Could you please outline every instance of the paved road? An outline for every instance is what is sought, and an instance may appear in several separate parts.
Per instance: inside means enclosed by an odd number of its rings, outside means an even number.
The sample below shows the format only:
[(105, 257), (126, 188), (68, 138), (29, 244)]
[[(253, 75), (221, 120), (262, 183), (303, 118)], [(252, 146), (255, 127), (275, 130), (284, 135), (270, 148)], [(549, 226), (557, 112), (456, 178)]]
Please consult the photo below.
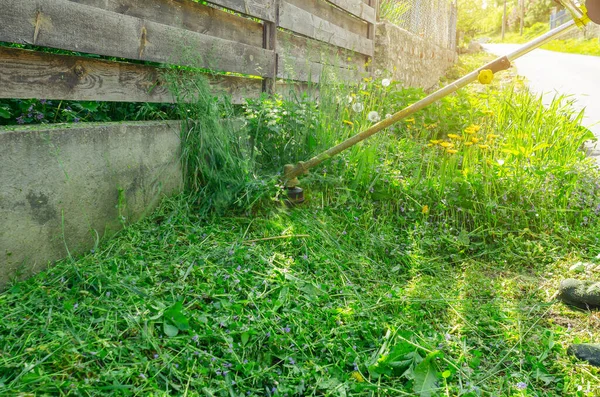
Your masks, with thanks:
[[(585, 114), (584, 125), (590, 129), (600, 139), (600, 57), (562, 53), (537, 49), (514, 62), (519, 74), (527, 78), (530, 88), (535, 92), (544, 94), (545, 100), (550, 100), (555, 93), (572, 95), (577, 101), (575, 105), (580, 109), (585, 107)], [(504, 55), (517, 49), (520, 45), (510, 44), (485, 44), (483, 48), (495, 55)], [(600, 142), (590, 149), (600, 164)]]

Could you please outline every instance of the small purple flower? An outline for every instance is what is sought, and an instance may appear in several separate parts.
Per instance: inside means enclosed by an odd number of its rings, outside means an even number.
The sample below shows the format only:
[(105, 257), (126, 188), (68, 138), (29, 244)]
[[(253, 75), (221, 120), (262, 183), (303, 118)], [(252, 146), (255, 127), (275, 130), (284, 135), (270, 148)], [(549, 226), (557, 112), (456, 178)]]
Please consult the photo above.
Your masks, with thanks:
[(288, 333), (292, 330), (291, 329), (289, 326), (285, 326), (287, 327), (282, 328), (282, 331), (286, 333)]
[(43, 105), (45, 105), (47, 102), (47, 100), (45, 99), (40, 99), (40, 103)]
[(199, 338), (199, 337), (197, 334), (193, 336), (192, 339), (193, 342), (198, 342)]
[(234, 250), (231, 250), (228, 252), (230, 256), (234, 255)]
[(28, 112), (32, 112), (34, 108), (34, 106), (32, 105), (28, 108)]
[(80, 118), (79, 117), (75, 117), (73, 121), (75, 123), (79, 123), (80, 122)]
[(34, 117), (33, 116), (33, 114), (32, 113), (28, 113), (27, 117), (30, 118)]
[(309, 257), (305, 254), (301, 257), (305, 260), (309, 259), (307, 258)]
[(216, 375), (221, 375), (222, 373), (222, 371), (221, 370), (217, 370), (215, 371)]
[(73, 306), (73, 309), (77, 309), (79, 305), (77, 304), (79, 303), (75, 303)]
[(107, 291), (105, 295), (108, 299), (111, 295), (111, 292), (109, 291)]
[(295, 365), (296, 364), (295, 360), (291, 357), (290, 356), (289, 361), (291, 365)]
[(66, 109), (67, 111), (71, 111), (72, 110), (70, 106), (67, 106)]
[(355, 363), (354, 361), (353, 366), (354, 371), (358, 371), (359, 369), (359, 368), (356, 362)]
[(145, 374), (141, 373), (140, 373), (139, 377), (143, 379), (147, 379), (146, 378)]
[(451, 339), (451, 335), (448, 333), (445, 334), (445, 339), (446, 341), (450, 341)]
[(242, 270), (241, 269), (241, 265), (238, 265), (236, 269), (238, 271)]
[(527, 384), (524, 382), (520, 382), (516, 384), (516, 388), (519, 390), (525, 390), (527, 388)]
[(41, 120), (45, 117), (44, 116), (42, 113), (38, 113), (36, 116), (36, 119)]
[(20, 124), (24, 124), (25, 122), (23, 114), (22, 116), (16, 118), (17, 123)]
[(347, 233), (345, 229), (342, 233), (342, 235), (346, 235)]
[(272, 333), (268, 332), (264, 335), (268, 338), (270, 338), (271, 334)]
[(159, 356), (156, 352), (153, 356), (154, 360), (155, 359), (159, 358)]

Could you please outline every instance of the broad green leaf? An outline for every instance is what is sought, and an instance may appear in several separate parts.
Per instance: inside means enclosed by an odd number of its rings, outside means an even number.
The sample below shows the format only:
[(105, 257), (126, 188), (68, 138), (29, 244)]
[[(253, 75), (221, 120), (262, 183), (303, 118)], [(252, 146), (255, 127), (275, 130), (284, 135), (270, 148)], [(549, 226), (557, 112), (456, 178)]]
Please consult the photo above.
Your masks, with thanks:
[(184, 331), (189, 329), (189, 321), (187, 317), (182, 313), (183, 305), (182, 301), (175, 302), (175, 304), (164, 311), (164, 318), (177, 327), (179, 330)]
[(166, 322), (164, 322), (163, 325), (163, 330), (166, 335), (170, 337), (178, 336), (179, 330), (177, 327)]
[(248, 342), (250, 338), (250, 334), (248, 332), (244, 332), (241, 336), (241, 340), (242, 346), (245, 346)]
[(414, 381), (413, 390), (421, 397), (431, 397), (437, 389), (437, 384), (438, 378), (436, 365), (434, 360), (437, 356), (439, 352), (431, 352), (414, 370)]
[(9, 109), (8, 109), (1, 107), (0, 108), (0, 117), (5, 119), (9, 119), (10, 117), (10, 113)]

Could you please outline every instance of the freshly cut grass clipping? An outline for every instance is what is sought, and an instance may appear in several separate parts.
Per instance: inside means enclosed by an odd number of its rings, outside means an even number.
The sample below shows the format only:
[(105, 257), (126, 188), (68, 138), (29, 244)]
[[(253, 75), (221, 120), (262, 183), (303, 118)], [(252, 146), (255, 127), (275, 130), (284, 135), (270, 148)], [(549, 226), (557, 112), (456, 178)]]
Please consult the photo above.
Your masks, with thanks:
[(186, 191), (201, 213), (217, 212), (221, 213), (235, 206), (249, 209), (266, 189), (259, 189), (262, 184), (254, 174), (255, 164), (244, 123), (236, 119), (234, 109), (229, 98), (225, 96), (216, 97), (212, 92), (206, 77), (198, 73), (182, 74), (178, 72), (170, 72), (167, 79), (177, 100), (177, 105), (181, 120), (181, 158)]

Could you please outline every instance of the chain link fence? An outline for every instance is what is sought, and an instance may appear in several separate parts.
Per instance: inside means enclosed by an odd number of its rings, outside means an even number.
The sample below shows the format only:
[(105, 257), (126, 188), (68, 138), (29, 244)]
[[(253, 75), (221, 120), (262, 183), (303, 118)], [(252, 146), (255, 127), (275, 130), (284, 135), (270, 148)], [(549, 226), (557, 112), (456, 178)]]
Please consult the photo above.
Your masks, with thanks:
[(395, 24), (408, 31), (434, 44), (444, 48), (455, 50), (456, 46), (457, 10), (455, 3), (448, 0), (381, 0), (380, 5), (380, 18)]
[[(589, 39), (596, 38), (600, 38), (600, 26), (593, 23), (589, 23), (583, 30), (579, 29), (567, 34), (560, 37), (562, 39), (572, 38)], [(551, 30), (573, 19), (570, 13), (564, 9), (553, 9), (551, 14), (549, 24)]]

